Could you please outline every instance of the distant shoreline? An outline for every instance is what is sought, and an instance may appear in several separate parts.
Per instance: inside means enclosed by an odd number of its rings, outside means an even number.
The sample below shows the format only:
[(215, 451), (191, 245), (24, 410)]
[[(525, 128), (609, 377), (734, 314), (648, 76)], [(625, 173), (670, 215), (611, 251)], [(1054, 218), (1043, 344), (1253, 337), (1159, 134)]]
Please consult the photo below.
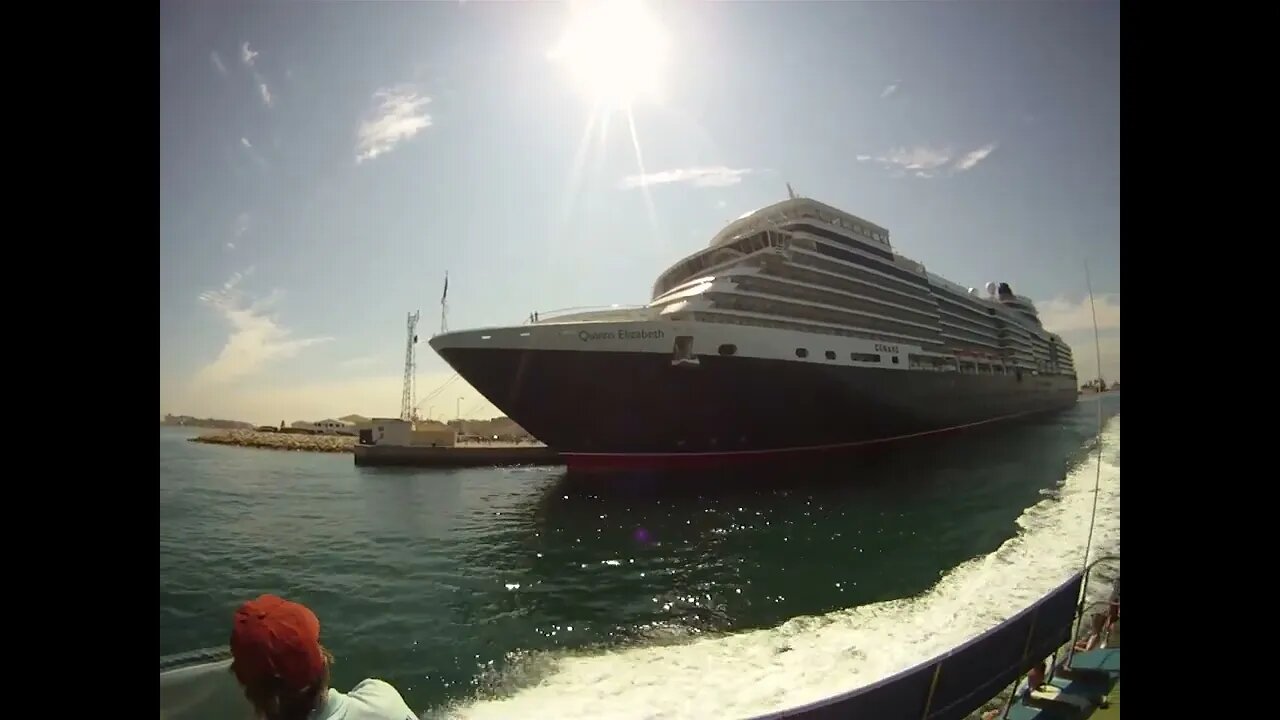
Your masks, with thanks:
[(248, 430), (254, 428), (252, 424), (244, 421), (228, 420), (216, 418), (198, 418), (190, 416), (179, 416), (167, 415), (160, 420), (160, 427), (177, 427), (230, 430)]
[(338, 453), (351, 452), (357, 440), (355, 436), (287, 433), (270, 433), (251, 430), (231, 430), (215, 433), (203, 434), (189, 439), (190, 442), (287, 451), (301, 451)]

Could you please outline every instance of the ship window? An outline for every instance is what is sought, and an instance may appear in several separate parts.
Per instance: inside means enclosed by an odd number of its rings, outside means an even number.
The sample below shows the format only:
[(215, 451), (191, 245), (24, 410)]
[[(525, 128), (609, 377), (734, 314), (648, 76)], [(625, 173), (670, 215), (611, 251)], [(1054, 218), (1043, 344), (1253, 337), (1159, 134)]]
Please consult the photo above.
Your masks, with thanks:
[(799, 358), (805, 358), (809, 355), (807, 349), (803, 348), (797, 348), (795, 351), (796, 356)]
[(879, 363), (882, 357), (878, 354), (868, 353), (850, 353), (851, 361), (858, 362)]
[(895, 364), (899, 364), (899, 357), (895, 355), (896, 356), (892, 356), (892, 363)]
[(719, 354), (727, 356), (736, 354), (737, 349), (735, 344), (721, 344), (718, 349)]
[(826, 359), (831, 360), (836, 360), (836, 352), (828, 350), (825, 354)]

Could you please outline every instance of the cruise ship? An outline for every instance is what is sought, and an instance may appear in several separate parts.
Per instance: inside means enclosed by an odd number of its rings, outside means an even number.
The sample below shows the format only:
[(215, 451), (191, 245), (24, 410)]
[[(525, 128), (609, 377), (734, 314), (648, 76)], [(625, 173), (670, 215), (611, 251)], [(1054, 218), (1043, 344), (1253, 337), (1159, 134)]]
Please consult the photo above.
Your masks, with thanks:
[(723, 228), (706, 247), (674, 263), (656, 279), (648, 305), (535, 317), (525, 324), (442, 333), (429, 340), (433, 350), (494, 405), (564, 457), (571, 469), (673, 468), (795, 459), (966, 428), (1072, 407), (1077, 401), (1076, 374), (1070, 348), (1056, 335), (1043, 329), (1033, 302), (1004, 282), (990, 282), (981, 290), (961, 286), (894, 252), (885, 228), (821, 202), (797, 196), (745, 214)]

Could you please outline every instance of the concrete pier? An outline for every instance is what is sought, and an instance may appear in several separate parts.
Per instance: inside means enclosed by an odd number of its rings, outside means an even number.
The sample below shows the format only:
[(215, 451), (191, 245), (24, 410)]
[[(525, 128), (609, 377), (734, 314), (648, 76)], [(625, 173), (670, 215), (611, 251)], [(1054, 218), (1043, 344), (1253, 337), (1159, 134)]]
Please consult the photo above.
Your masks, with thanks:
[(388, 445), (384, 444), (366, 445), (356, 444), (353, 449), (355, 465), (362, 466), (460, 467), (510, 466), (519, 465), (560, 465), (564, 462), (555, 451), (543, 445), (495, 444), (497, 443), (443, 447), (408, 445)]

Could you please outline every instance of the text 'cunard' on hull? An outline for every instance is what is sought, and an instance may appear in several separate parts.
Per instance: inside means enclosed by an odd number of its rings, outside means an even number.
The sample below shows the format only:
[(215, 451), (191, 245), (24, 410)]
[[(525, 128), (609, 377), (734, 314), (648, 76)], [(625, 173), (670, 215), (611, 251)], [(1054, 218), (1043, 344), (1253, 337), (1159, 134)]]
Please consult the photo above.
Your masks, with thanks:
[(1076, 375), (1069, 347), (1041, 327), (1034, 305), (1004, 284), (988, 283), (986, 296), (952, 283), (890, 250), (887, 230), (808, 198), (793, 198), (741, 217), (722, 230), (706, 248), (679, 261), (659, 276), (648, 306), (540, 317), (530, 324), (445, 333), (429, 343), (464, 379), (521, 426), (580, 468), (709, 466), (812, 455), (955, 430), (1073, 406), (1076, 401)]

